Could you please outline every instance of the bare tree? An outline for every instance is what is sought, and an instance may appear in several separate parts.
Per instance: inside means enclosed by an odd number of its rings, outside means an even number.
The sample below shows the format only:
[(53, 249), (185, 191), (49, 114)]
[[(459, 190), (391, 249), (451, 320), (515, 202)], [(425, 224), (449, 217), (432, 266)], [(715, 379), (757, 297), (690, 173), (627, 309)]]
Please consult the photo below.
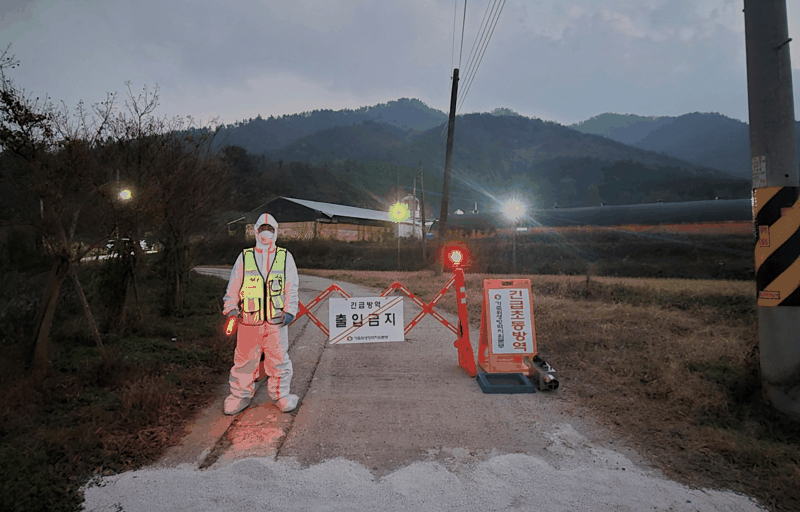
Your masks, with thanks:
[[(80, 260), (88, 251), (73, 243), (78, 229), (82, 207), (92, 197), (99, 168), (96, 159), (97, 149), (113, 110), (113, 96), (93, 107), (94, 115), (90, 115), (81, 103), (74, 117), (65, 109), (58, 111), (48, 99), (30, 98), (6, 77), (5, 70), (16, 66), (17, 62), (6, 49), (0, 56), (0, 148), (14, 156), (26, 172), (14, 183), (21, 192), (38, 201), (39, 211), (34, 224), (42, 236), (53, 263), (37, 314), (34, 338), (28, 352), (28, 361), (38, 382), (42, 380), (50, 364), (50, 331), (62, 283), (75, 262)], [(92, 324), (91, 313), (84, 299), (84, 308)], [(102, 352), (103, 347), (98, 334), (95, 338)], [(80, 284), (74, 276), (80, 292)]]
[(190, 237), (202, 230), (227, 199), (229, 184), (229, 170), (222, 160), (212, 153), (211, 143), (216, 131), (201, 129), (198, 134), (172, 139), (166, 157), (157, 168), (158, 178), (161, 185), (161, 239), (163, 243), (167, 274), (165, 301), (165, 313), (171, 314), (183, 308), (191, 268)]
[[(157, 235), (163, 243), (167, 273), (165, 312), (171, 313), (183, 308), (191, 263), (189, 238), (200, 230), (227, 196), (227, 167), (212, 152), (211, 145), (216, 129), (196, 126), (192, 118), (158, 118), (153, 114), (158, 104), (158, 88), (134, 95), (128, 82), (127, 112), (117, 111), (114, 94), (88, 109), (81, 103), (72, 115), (66, 107), (57, 110), (48, 99), (30, 98), (6, 77), (5, 71), (18, 65), (7, 49), (0, 56), (0, 150), (25, 172), (16, 173), (14, 186), (30, 201), (39, 206), (34, 222), (53, 261), (37, 315), (34, 336), (29, 348), (28, 362), (38, 383), (42, 381), (50, 365), (50, 333), (61, 287), (66, 276), (71, 274), (99, 349), (105, 355), (103, 344), (74, 268), (75, 263), (111, 236), (131, 239), (133, 252), (126, 251), (125, 289), (137, 296), (134, 270), (141, 251), (138, 243), (146, 232)], [(121, 177), (133, 190), (135, 200), (123, 205), (114, 200), (122, 185)], [(125, 311), (123, 298), (121, 312)]]
[(212, 141), (219, 128), (214, 119), (206, 126), (198, 126), (191, 117), (158, 118), (154, 113), (158, 105), (158, 87), (151, 91), (145, 86), (139, 95), (134, 94), (128, 82), (128, 93), (125, 103), (127, 115), (119, 114), (114, 123), (114, 131), (119, 150), (118, 165), (132, 181), (136, 189), (137, 200), (133, 218), (125, 224), (131, 233), (131, 239), (138, 240), (142, 230), (152, 231), (163, 245), (162, 256), (166, 271), (164, 312), (171, 314), (183, 308), (191, 265), (190, 248), (190, 235), (197, 233), (226, 199), (228, 186), (228, 168), (212, 151)]

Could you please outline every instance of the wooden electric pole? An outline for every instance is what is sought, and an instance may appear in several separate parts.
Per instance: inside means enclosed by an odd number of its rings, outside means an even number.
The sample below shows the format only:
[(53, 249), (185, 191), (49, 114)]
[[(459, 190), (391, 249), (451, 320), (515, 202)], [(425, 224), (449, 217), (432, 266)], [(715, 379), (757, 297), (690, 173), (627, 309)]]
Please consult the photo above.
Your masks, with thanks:
[(800, 200), (800, 184), (795, 144), (795, 124), (786, 0), (744, 0), (744, 7), (751, 161), (753, 176), (753, 202), (758, 329), (762, 392), (765, 399), (775, 408), (800, 420), (800, 310)]
[[(454, 135), (455, 120), (456, 116), (456, 105), (459, 75), (459, 69), (454, 67), (449, 118), (446, 151), (445, 172), (443, 186), (443, 192), (440, 210), (438, 242), (437, 245), (437, 256), (441, 251), (441, 247), (444, 241), (449, 204), (449, 186)], [(441, 262), (437, 262), (436, 267), (436, 275), (440, 276), (442, 271)]]

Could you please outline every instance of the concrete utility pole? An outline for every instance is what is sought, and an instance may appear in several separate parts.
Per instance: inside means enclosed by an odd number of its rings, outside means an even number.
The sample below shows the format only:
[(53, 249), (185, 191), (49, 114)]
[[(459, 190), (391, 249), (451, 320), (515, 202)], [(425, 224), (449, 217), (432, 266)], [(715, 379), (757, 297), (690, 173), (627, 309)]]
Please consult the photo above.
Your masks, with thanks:
[[(450, 107), (446, 151), (446, 158), (442, 200), (440, 210), (438, 244), (438, 254), (444, 241), (449, 203), (449, 186), (451, 167), (452, 153), (456, 112), (456, 105), (459, 74), (459, 69), (454, 67)], [(436, 276), (441, 275), (441, 264), (437, 262), (436, 269)]]
[(800, 420), (800, 296), (800, 184), (795, 145), (795, 126), (786, 0), (744, 0), (750, 139), (753, 179), (753, 201), (756, 279), (757, 284), (760, 361), (763, 396), (777, 409)]

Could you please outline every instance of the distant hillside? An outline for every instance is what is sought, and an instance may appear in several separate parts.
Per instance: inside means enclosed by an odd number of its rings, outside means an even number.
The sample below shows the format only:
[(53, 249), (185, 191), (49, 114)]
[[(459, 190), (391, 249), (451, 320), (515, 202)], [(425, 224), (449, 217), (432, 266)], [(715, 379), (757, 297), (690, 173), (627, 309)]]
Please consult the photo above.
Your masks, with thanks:
[(240, 146), (255, 154), (264, 154), (284, 147), (305, 136), (331, 128), (361, 124), (366, 121), (375, 121), (415, 132), (423, 131), (447, 122), (447, 114), (429, 107), (424, 103), (416, 99), (402, 98), (398, 100), (353, 110), (346, 109), (337, 111), (329, 110), (320, 110), (264, 119), (260, 116), (225, 126), (216, 137), (215, 142), (219, 147), (226, 145)]
[(391, 125), (369, 120), (357, 125), (339, 126), (321, 130), (310, 135), (302, 137), (280, 149), (268, 153), (273, 160), (319, 162), (326, 160), (340, 160), (349, 159), (371, 161), (391, 161), (397, 158), (393, 151), (397, 148), (403, 146), (410, 138), (411, 133)]
[[(604, 202), (613, 203), (652, 201), (659, 199), (672, 201), (721, 197), (747, 197), (749, 182), (672, 157), (625, 145), (607, 138), (584, 134), (559, 124), (525, 117), (487, 114), (468, 114), (457, 118), (453, 158), (452, 195), (465, 202), (460, 207), (469, 207), (473, 201), (484, 203), (490, 196), (512, 188), (519, 188), (532, 194), (540, 204), (581, 205)], [(370, 190), (380, 194), (395, 182), (395, 174), (384, 166), (382, 172), (389, 171), (390, 176), (376, 176), (376, 165), (393, 165), (402, 168), (402, 183), (408, 186), (419, 163), (426, 169), (426, 180), (440, 186), (444, 163), (445, 139), (441, 126), (417, 135), (381, 123), (367, 122), (360, 125), (332, 128), (299, 139), (285, 148), (269, 153), (270, 159), (286, 161), (299, 160), (312, 162), (338, 172), (344, 172)]]
[(651, 131), (646, 137), (632, 145), (646, 150), (666, 153), (698, 164), (726, 171), (743, 178), (751, 178), (749, 129), (746, 123), (715, 113), (700, 113), (696, 112), (673, 118), (673, 122)]
[(490, 112), (491, 115), (502, 116), (521, 116), (520, 114), (511, 109), (507, 108), (495, 108), (494, 110)]
[[(682, 160), (633, 147), (602, 137), (583, 134), (559, 124), (520, 116), (498, 116), (490, 114), (468, 114), (457, 117), (453, 157), (453, 165), (474, 173), (497, 172), (506, 175), (524, 172), (537, 163), (556, 158), (593, 158), (607, 162), (624, 161), (640, 162), (649, 166), (672, 166), (695, 170), (698, 166)], [(345, 126), (325, 130), (303, 137), (283, 148), (269, 153), (270, 158), (287, 161), (300, 160), (315, 162), (326, 160), (358, 160), (387, 162), (402, 165), (415, 165), (422, 161), (425, 166), (434, 168), (443, 167), (445, 139), (441, 126), (413, 136), (409, 133), (388, 125), (369, 121), (359, 125)]]
[(240, 210), (246, 211), (280, 195), (361, 207), (374, 208), (381, 204), (376, 198), (365, 192), (362, 185), (343, 178), (342, 175), (322, 166), (315, 166), (305, 162), (288, 162), (272, 161), (263, 155), (255, 155), (238, 146), (226, 146), (220, 153), (220, 157), (229, 167), (234, 178), (232, 182), (234, 203)]
[(401, 99), (368, 107), (364, 107), (354, 112), (364, 115), (369, 119), (389, 124), (406, 130), (423, 131), (440, 125), (448, 121), (448, 114), (439, 110), (430, 108), (423, 102), (417, 99), (400, 98)]
[(569, 126), (582, 133), (600, 135), (630, 145), (642, 140), (651, 132), (674, 121), (675, 117), (646, 117), (630, 114), (605, 113)]
[[(718, 169), (743, 179), (751, 179), (749, 128), (747, 124), (717, 113), (702, 113), (697, 112), (675, 117), (644, 117), (632, 115), (602, 114), (570, 127), (584, 133), (594, 133), (635, 147), (668, 155), (690, 162), (698, 166)], [(795, 133), (798, 155), (800, 161), (800, 123), (796, 123)]]

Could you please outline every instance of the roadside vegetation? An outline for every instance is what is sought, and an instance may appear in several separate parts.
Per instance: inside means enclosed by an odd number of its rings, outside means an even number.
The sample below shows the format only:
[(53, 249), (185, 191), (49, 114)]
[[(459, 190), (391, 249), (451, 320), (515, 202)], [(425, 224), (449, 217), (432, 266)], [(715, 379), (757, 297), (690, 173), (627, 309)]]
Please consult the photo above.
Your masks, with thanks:
[[(749, 235), (679, 233), (638, 233), (610, 228), (590, 228), (580, 231), (560, 232), (556, 231), (518, 235), (516, 242), (517, 273), (553, 275), (557, 274), (652, 278), (677, 278), (745, 281), (754, 279), (752, 239)], [(339, 243), (328, 240), (288, 240), (281, 242), (292, 252), (299, 267), (317, 269), (388, 270), (412, 271), (433, 268), (437, 255), (435, 241), (428, 241), (426, 258), (423, 262), (421, 244), (402, 243), (398, 254), (396, 242), (390, 238), (381, 244), (362, 242)], [(469, 244), (474, 262), (471, 273), (505, 274), (511, 271), (514, 246), (511, 237), (499, 235), (485, 238), (461, 238)], [(230, 264), (230, 253), (207, 263)], [(457, 238), (460, 234), (453, 232), (452, 237)]]
[[(79, 488), (92, 478), (132, 470), (157, 461), (169, 447), (179, 442), (186, 426), (200, 408), (209, 405), (232, 363), (233, 342), (220, 332), (220, 297), (224, 294), (225, 281), (196, 275), (189, 284), (185, 307), (170, 318), (161, 315), (163, 271), (149, 259), (139, 269), (139, 287), (142, 322), (122, 334), (105, 335), (105, 358), (90, 335), (72, 282), (65, 283), (53, 334), (53, 354), (51, 370), (41, 382), (26, 372), (21, 344), (3, 343), (0, 347), (0, 450), (0, 511), (70, 511), (82, 509)], [(79, 273), (90, 304), (101, 304), (104, 292), (102, 264), (81, 264)]]
[[(605, 425), (624, 436), (644, 456), (671, 477), (691, 486), (730, 489), (752, 495), (774, 511), (800, 511), (800, 423), (792, 422), (766, 404), (761, 395), (754, 282), (523, 274), (466, 274), (467, 296), (473, 342), (477, 346), (483, 279), (529, 278), (533, 289), (538, 352), (560, 372), (561, 398), (595, 411)], [(430, 301), (451, 276), (446, 273), (436, 278), (432, 271), (398, 272), (306, 270), (308, 274), (385, 289), (396, 279), (425, 301)], [(457, 314), (455, 300), (446, 298), (439, 303), (452, 314)]]

